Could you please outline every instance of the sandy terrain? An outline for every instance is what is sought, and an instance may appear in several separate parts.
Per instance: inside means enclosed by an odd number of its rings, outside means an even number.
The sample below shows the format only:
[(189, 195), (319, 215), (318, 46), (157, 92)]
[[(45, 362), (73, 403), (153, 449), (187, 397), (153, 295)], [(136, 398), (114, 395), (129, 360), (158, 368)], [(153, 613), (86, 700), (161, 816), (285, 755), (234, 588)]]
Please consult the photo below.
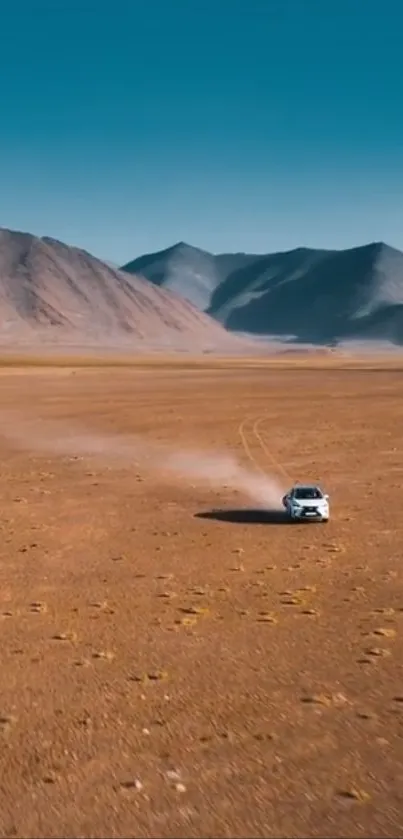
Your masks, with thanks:
[[(13, 363), (0, 369), (1, 542), (0, 547), (0, 614), (2, 641), (0, 709), (0, 836), (5, 837), (271, 837), (400, 837), (403, 830), (403, 600), (401, 487), (403, 475), (403, 410), (401, 365), (387, 360), (374, 367), (309, 360), (264, 364), (155, 365), (108, 367), (19, 367)], [(284, 485), (293, 478), (322, 480), (332, 499), (332, 520), (327, 524), (287, 525), (276, 512), (263, 513), (241, 489), (204, 485), (195, 477), (156, 472), (156, 460), (165, 446), (227, 451), (252, 469), (251, 459)], [(83, 438), (62, 439), (72, 421), (102, 443), (98, 457), (83, 456)], [(138, 435), (134, 457), (115, 442), (108, 447), (106, 435)]]

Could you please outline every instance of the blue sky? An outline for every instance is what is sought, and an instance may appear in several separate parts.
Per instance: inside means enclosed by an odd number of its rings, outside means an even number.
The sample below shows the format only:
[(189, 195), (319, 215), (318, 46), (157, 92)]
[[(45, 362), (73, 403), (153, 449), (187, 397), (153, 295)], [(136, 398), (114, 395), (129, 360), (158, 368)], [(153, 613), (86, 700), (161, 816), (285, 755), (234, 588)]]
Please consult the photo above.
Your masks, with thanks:
[(181, 240), (216, 252), (234, 250), (265, 252), (301, 246), (348, 247), (380, 239), (403, 249), (403, 0), (202, 0), (12, 0), (1, 7), (0, 54), (1, 99), (0, 120), (0, 226), (53, 236), (121, 264), (142, 253), (163, 248)]

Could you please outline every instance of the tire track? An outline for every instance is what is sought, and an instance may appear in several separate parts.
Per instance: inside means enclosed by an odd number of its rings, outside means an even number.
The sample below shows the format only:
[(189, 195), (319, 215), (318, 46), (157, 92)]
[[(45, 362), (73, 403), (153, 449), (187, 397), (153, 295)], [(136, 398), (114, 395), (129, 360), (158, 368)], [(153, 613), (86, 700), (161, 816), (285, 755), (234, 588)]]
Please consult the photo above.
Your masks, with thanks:
[(253, 454), (247, 438), (245, 430), (248, 422), (250, 422), (255, 418), (251, 417), (245, 417), (241, 422), (238, 427), (238, 433), (240, 437), (243, 449), (247, 457), (254, 467), (258, 471), (263, 475), (267, 477), (266, 473), (257, 460)]
[[(267, 417), (265, 415), (259, 414), (245, 417), (238, 426), (238, 431), (244, 451), (247, 457), (257, 471), (267, 478), (267, 473), (263, 468), (253, 453), (247, 435), (250, 433), (272, 467), (279, 474), (286, 479), (287, 483), (292, 483), (292, 479), (285, 469), (275, 457), (263, 438), (261, 431), (261, 426)], [(252, 423), (251, 429), (247, 430), (248, 423)]]
[(274, 456), (271, 450), (263, 440), (260, 430), (262, 424), (266, 418), (264, 415), (255, 420), (252, 430), (261, 447), (267, 458), (277, 470), (286, 479), (288, 483), (292, 484), (293, 480), (287, 471), (282, 465)]

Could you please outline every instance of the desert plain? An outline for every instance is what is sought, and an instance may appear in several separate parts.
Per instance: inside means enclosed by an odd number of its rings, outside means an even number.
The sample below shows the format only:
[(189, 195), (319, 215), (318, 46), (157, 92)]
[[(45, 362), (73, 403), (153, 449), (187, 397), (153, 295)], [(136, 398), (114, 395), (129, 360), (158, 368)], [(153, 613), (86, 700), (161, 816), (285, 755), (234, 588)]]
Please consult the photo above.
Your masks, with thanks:
[[(1, 633), (0, 706), (0, 837), (365, 837), (400, 837), (403, 832), (403, 447), (403, 361), (334, 357), (269, 360), (145, 360), (117, 364), (74, 359), (51, 363), (7, 358), (0, 368), (0, 461), (1, 477), (0, 612)], [(269, 501), (267, 510), (222, 474), (212, 485), (190, 470), (167, 473), (163, 452), (187, 450), (233, 456), (248, 470), (285, 488), (295, 479), (319, 481), (331, 496), (330, 523), (289, 525)], [(88, 454), (80, 436), (69, 439), (65, 429), (77, 425), (100, 446)]]

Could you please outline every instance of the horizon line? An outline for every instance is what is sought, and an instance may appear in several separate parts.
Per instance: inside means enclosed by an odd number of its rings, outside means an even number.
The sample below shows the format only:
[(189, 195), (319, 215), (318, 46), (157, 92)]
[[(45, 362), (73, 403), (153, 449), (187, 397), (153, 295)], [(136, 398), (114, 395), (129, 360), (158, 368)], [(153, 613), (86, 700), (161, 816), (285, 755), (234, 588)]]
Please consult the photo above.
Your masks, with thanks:
[(116, 263), (116, 260), (110, 260), (98, 257), (95, 253), (77, 245), (71, 244), (62, 239), (59, 239), (54, 236), (33, 234), (30, 231), (0, 226), (0, 232), (3, 232), (31, 237), (40, 241), (50, 240), (76, 250), (83, 251), (107, 265), (115, 267), (118, 271), (124, 269), (140, 259), (151, 256), (163, 254), (180, 247), (184, 247), (215, 257), (219, 256), (232, 255), (236, 256), (240, 255), (260, 257), (264, 258), (268, 256), (283, 255), (299, 251), (311, 251), (325, 253), (336, 253), (349, 252), (371, 247), (382, 246), (403, 253), (399, 248), (389, 244), (383, 240), (374, 240), (366, 243), (345, 248), (325, 248), (303, 245), (283, 250), (279, 250), (256, 252), (237, 250), (228, 250), (217, 252), (209, 251), (196, 245), (192, 245), (182, 240), (178, 240), (172, 245), (152, 251), (144, 252), (122, 264)]

